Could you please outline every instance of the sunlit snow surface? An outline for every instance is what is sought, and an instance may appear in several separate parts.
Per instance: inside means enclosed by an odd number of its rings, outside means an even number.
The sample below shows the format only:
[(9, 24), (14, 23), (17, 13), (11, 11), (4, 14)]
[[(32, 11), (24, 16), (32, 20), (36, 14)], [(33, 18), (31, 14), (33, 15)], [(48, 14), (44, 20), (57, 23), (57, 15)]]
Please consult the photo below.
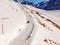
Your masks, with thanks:
[(38, 9), (31, 6), (26, 5), (22, 5), (13, 1), (9, 0), (4, 1), (6, 0), (1, 0), (0, 3), (0, 45), (60, 45), (60, 11), (58, 10), (52, 11), (54, 10), (50, 11), (47, 11)]

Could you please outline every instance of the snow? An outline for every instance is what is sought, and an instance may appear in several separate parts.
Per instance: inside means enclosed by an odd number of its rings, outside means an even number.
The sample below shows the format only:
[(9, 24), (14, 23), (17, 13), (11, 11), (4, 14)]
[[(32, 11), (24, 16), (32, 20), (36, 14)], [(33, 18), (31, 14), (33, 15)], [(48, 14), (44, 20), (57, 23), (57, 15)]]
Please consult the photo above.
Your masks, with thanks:
[[(51, 45), (58, 45), (60, 42), (59, 40), (60, 40), (60, 35), (59, 35), (59, 32), (60, 32), (60, 20), (59, 20), (60, 18), (59, 18), (59, 15), (60, 13), (59, 13), (60, 11), (56, 10), (56, 11), (45, 11), (45, 10), (42, 10), (30, 6), (32, 6), (24, 5), (25, 10), (30, 14), (31, 14), (31, 16), (33, 16), (35, 20), (35, 18), (38, 18), (39, 20), (38, 21), (39, 23), (37, 23), (37, 21), (36, 22), (37, 24), (36, 24), (38, 28), (37, 28), (37, 31), (35, 37), (34, 37), (34, 41), (33, 40), (31, 45), (47, 45), (50, 44), (52, 42), (52, 44)], [(48, 41), (49, 39), (53, 41), (50, 42), (50, 40), (49, 43), (46, 44), (45, 42), (42, 40), (47, 39)], [(52, 22), (56, 23), (57, 25), (59, 25), (59, 29), (56, 27), (57, 26), (52, 24)], [(47, 19), (51, 20), (50, 22), (49, 21), (47, 21)], [(42, 27), (44, 23), (45, 25), (44, 27)], [(36, 14), (37, 11), (39, 14)], [(53, 43), (54, 41), (56, 44)], [(56, 12), (58, 12), (56, 13)], [(53, 21), (51, 22), (51, 21)], [(40, 25), (39, 24), (40, 23)], [(43, 16), (43, 17), (42, 16)], [(40, 22), (39, 22), (40, 21)]]
[(1, 1), (0, 2), (0, 13), (1, 11), (0, 16), (0, 45), (60, 45), (60, 34), (59, 36), (60, 32), (60, 19), (59, 21), (60, 17), (60, 11), (58, 10), (54, 11), (56, 10), (52, 11), (47, 11), (35, 8), (31, 6), (27, 5), (22, 5), (11, 0), (5, 0), (7, 1), (3, 0)]

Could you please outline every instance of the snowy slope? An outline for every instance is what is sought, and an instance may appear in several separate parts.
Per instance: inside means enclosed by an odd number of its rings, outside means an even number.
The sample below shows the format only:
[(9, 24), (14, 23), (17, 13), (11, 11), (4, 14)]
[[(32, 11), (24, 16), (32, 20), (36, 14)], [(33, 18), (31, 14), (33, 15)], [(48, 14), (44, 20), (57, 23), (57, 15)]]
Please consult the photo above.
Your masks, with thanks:
[(60, 17), (60, 11), (56, 10), (57, 11), (47, 11), (38, 9), (31, 6), (26, 5), (22, 5), (11, 0), (5, 0), (7, 1), (3, 0), (1, 1), (0, 2), (0, 7), (1, 5), (0, 9), (0, 13), (1, 11), (0, 16), (0, 45), (60, 45), (60, 34), (59, 36), (60, 32), (60, 19), (59, 21)]
[(33, 40), (31, 45), (60, 45), (60, 34), (59, 36), (60, 30), (60, 19), (59, 21), (60, 17), (59, 19), (60, 15), (60, 11), (56, 10), (57, 11), (48, 11), (37, 9), (33, 7), (26, 5), (24, 5), (25, 10), (30, 14), (32, 14), (30, 15), (34, 17), (35, 20), (36, 18), (37, 28), (37, 32), (35, 36), (34, 41)]
[[(3, 0), (0, 3), (1, 7), (0, 7), (0, 11), (1, 13), (0, 13), (0, 45), (28, 45), (33, 36), (33, 37), (36, 31), (36, 25), (34, 24), (34, 22), (31, 21), (34, 21), (30, 15), (26, 13), (26, 11), (25, 12), (23, 8), (19, 4), (12, 1), (9, 1), (9, 0), (6, 1)], [(33, 30), (33, 34), (31, 34)], [(31, 37), (31, 39), (28, 38)], [(32, 37), (31, 36), (32, 36)]]

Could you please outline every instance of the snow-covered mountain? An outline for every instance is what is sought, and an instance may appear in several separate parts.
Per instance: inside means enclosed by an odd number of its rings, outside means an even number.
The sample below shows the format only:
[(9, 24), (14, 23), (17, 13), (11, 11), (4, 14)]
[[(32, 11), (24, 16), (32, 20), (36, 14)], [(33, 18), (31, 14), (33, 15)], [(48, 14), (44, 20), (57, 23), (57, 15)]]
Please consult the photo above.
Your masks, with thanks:
[(38, 9), (34, 7), (27, 5), (23, 5), (19, 3), (15, 2), (11, 0), (1, 0), (0, 3), (0, 45), (60, 45), (60, 10), (55, 10), (49, 11)]
[[(30, 2), (25, 0), (22, 0), (21, 4), (26, 4), (31, 5), (37, 8), (45, 10), (60, 10), (60, 0), (43, 0), (39, 1), (39, 2), (35, 0), (34, 2)], [(33, 3), (38, 2), (35, 4)]]

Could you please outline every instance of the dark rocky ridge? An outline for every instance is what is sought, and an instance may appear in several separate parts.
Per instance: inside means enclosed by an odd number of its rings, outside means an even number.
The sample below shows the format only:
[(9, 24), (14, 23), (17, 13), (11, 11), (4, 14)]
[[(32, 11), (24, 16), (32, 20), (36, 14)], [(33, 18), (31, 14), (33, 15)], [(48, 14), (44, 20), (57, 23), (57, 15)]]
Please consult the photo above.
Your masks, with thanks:
[[(50, 0), (46, 2), (45, 1), (35, 4), (34, 4), (31, 2), (25, 1), (21, 1), (21, 4), (31, 5), (37, 8), (45, 10), (60, 10), (60, 0)], [(16, 2), (17, 2), (17, 0), (13, 0)]]

